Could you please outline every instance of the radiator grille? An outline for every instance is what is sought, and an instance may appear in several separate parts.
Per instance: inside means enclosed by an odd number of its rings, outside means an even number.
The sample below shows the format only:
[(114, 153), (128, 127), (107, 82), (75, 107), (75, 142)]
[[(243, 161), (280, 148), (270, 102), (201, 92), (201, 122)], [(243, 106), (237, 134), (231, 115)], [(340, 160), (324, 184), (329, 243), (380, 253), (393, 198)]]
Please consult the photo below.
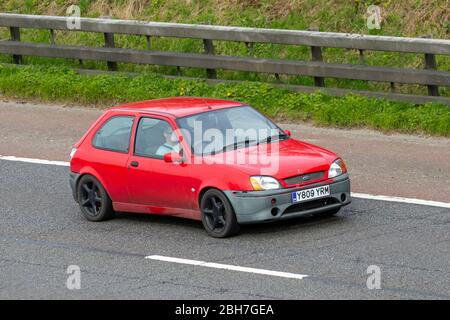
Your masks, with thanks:
[(300, 175), (299, 175), (284, 179), (285, 183), (288, 185), (294, 185), (306, 183), (318, 180), (323, 178), (326, 172), (322, 171), (318, 171), (320, 172), (316, 172)]

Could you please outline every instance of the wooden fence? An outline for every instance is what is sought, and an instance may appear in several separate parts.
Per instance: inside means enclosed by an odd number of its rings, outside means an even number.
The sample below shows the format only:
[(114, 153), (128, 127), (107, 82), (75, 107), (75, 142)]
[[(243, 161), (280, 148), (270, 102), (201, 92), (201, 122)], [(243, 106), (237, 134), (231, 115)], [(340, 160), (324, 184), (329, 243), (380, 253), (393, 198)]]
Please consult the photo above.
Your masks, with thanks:
[[(262, 73), (310, 76), (314, 77), (315, 87), (289, 86), (296, 90), (310, 91), (318, 89), (333, 95), (341, 95), (351, 91), (370, 96), (421, 103), (431, 101), (450, 104), (450, 97), (439, 97), (439, 86), (450, 86), (450, 72), (437, 70), (436, 55), (450, 55), (450, 40), (425, 38), (411, 38), (308, 31), (252, 28), (135, 21), (108, 19), (80, 18), (80, 28), (73, 30), (70, 17), (27, 15), (0, 13), (0, 27), (10, 28), (11, 40), (0, 41), (0, 53), (12, 55), (15, 63), (22, 63), (22, 56), (35, 56), (106, 61), (110, 71), (117, 71), (117, 62), (168, 66), (202, 68), (206, 69), (207, 78), (214, 82), (217, 77), (216, 70), (221, 69)], [(304, 61), (216, 55), (214, 48), (214, 40), (244, 42), (250, 49), (253, 43), (266, 43), (290, 45), (302, 45), (311, 47), (311, 61)], [(145, 36), (150, 47), (151, 37), (166, 37), (202, 39), (205, 53), (189, 53), (115, 48), (114, 34), (140, 35)], [(333, 78), (385, 82), (391, 83), (391, 87), (396, 83), (424, 85), (428, 87), (428, 96), (412, 95), (393, 92), (381, 92), (359, 91), (325, 87), (324, 78)], [(363, 65), (363, 54), (367, 50), (423, 54), (424, 69), (395, 68)], [(104, 33), (105, 47), (76, 46), (57, 45), (54, 36), (54, 30)], [(322, 52), (325, 48), (343, 48), (359, 50), (361, 59), (358, 64), (327, 63), (323, 61)], [(20, 28), (43, 29), (50, 29), (51, 43), (20, 42)]]

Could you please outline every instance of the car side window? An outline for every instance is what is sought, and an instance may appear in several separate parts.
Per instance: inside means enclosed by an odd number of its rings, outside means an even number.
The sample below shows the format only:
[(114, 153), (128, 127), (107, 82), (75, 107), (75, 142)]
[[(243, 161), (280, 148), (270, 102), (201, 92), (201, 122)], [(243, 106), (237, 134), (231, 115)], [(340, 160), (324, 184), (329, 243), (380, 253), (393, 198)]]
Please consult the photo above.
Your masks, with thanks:
[(179, 142), (177, 136), (168, 122), (164, 120), (146, 117), (142, 117), (139, 121), (136, 134), (134, 154), (140, 156), (163, 159), (164, 154), (174, 152), (179, 152), (182, 150)]
[(129, 149), (130, 140), (132, 125), (133, 127), (134, 117), (130, 116), (114, 116), (104, 123), (100, 129), (96, 133), (93, 139), (92, 144), (96, 148), (120, 152), (128, 153)]

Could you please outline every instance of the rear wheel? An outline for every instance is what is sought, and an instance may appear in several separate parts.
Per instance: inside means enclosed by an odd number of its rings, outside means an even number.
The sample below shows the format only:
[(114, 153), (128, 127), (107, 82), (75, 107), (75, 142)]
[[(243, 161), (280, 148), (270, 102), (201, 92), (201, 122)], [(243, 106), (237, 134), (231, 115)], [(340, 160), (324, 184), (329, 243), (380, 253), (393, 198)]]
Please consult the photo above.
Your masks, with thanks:
[(205, 229), (210, 236), (218, 238), (222, 238), (232, 236), (239, 232), (240, 227), (238, 223), (232, 206), (225, 194), (217, 189), (209, 189), (203, 196), (201, 200), (202, 222)]
[(94, 177), (90, 175), (84, 175), (80, 180), (78, 184), (77, 191), (78, 202), (81, 210), (86, 219), (90, 221), (101, 221), (109, 219), (115, 215), (112, 206), (112, 202), (106, 191), (99, 181)]

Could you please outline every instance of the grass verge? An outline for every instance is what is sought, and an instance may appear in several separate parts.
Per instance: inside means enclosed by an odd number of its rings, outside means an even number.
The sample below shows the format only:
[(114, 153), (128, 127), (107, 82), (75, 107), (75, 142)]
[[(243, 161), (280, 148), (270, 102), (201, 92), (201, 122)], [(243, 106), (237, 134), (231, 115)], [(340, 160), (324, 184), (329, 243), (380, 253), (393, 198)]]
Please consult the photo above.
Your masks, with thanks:
[(211, 86), (200, 80), (168, 79), (153, 73), (144, 73), (138, 76), (130, 76), (118, 74), (110, 74), (91, 76), (77, 74), (73, 69), (62, 67), (26, 66), (22, 67), (0, 64), (0, 94), (6, 97), (16, 97), (46, 101), (68, 102), (84, 105), (108, 106), (119, 103), (174, 96), (200, 96), (232, 99), (246, 102), (272, 118), (277, 118), (311, 122), (315, 125), (348, 128), (364, 127), (387, 132), (397, 132), (450, 137), (450, 108), (444, 105), (432, 104), (420, 105), (372, 99), (353, 94), (342, 97), (332, 97), (319, 92), (312, 94), (301, 93), (274, 87), (269, 84), (256, 82), (226, 83)]

